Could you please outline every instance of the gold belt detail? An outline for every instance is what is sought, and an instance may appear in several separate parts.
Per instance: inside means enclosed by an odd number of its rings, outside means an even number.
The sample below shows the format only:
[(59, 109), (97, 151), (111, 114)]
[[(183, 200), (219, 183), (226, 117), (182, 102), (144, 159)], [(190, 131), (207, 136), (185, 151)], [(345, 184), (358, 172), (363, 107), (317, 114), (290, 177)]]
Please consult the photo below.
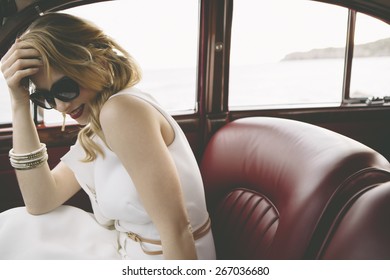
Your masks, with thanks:
[[(160, 240), (156, 240), (145, 238), (144, 238), (133, 232), (126, 232), (127, 236), (134, 241), (140, 243), (142, 249), (145, 254), (152, 255), (159, 255), (163, 253), (161, 250), (155, 251), (150, 251), (145, 249), (143, 245), (143, 243), (147, 243), (157, 245), (161, 245), (161, 241)], [(199, 228), (195, 231), (193, 233), (194, 240), (198, 240), (204, 236), (210, 231), (211, 227), (211, 222), (209, 217), (206, 222)]]

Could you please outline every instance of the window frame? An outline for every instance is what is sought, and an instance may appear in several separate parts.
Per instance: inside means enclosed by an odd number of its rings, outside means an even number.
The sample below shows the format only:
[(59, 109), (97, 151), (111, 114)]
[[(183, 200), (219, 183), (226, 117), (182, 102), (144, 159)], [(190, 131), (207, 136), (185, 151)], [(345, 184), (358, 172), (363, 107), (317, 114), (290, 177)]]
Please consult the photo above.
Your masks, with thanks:
[[(386, 106), (390, 105), (390, 99), (387, 97), (379, 97), (374, 99), (371, 97), (350, 97), (350, 90), (352, 75), (352, 70), (354, 58), (355, 38), (357, 16), (359, 12), (360, 13), (370, 17), (375, 18), (371, 15), (356, 11), (356, 10), (349, 9), (348, 25), (347, 30), (347, 41), (344, 68), (343, 96), (343, 101), (341, 105), (344, 107), (348, 107), (352, 106), (357, 107)], [(380, 19), (375, 19), (389, 25), (390, 29), (390, 23)]]
[[(77, 1), (67, 0), (52, 0), (48, 1), (42, 1), (34, 3), (19, 13), (19, 17), (11, 17), (4, 26), (0, 33), (0, 42), (10, 42), (6, 45), (3, 45), (0, 49), (0, 54), (3, 55), (8, 50), (17, 34), (43, 13), (50, 12), (60, 12), (68, 9), (95, 3), (115, 1), (116, 0), (96, 0), (92, 1), (88, 0), (81, 0)], [(193, 109), (175, 109), (169, 110), (170, 115), (178, 119), (192, 118), (199, 117), (201, 109), (200, 106), (201, 99), (199, 92), (199, 79), (200, 51), (201, 42), (200, 41), (200, 29), (201, 21), (200, 8), (198, 9), (197, 24), (196, 29), (198, 29), (196, 54), (194, 58), (196, 61), (194, 72), (195, 77), (193, 101)], [(45, 110), (33, 104), (32, 109), (33, 120), (36, 125), (41, 125), (49, 127), (58, 126), (61, 124), (57, 123), (45, 123), (44, 118)], [(8, 128), (12, 126), (12, 123), (0, 123), (0, 128)], [(202, 0), (198, 0), (198, 6), (201, 6)], [(74, 123), (69, 124), (74, 126)]]
[[(357, 14), (360, 13), (376, 18), (372, 14), (361, 11), (358, 11), (349, 7), (342, 6), (334, 1), (328, 1), (314, 0), (314, 1), (336, 6), (347, 9), (348, 13), (347, 20), (347, 27), (345, 37), (345, 49), (343, 75), (342, 79), (341, 102), (336, 105), (325, 105), (321, 103), (305, 104), (286, 104), (264, 105), (258, 104), (251, 106), (229, 106), (228, 111), (250, 111), (263, 110), (267, 111), (282, 110), (304, 110), (312, 108), (332, 108), (361, 107), (378, 106), (390, 104), (390, 100), (384, 99), (378, 100), (384, 102), (370, 102), (369, 98), (354, 98), (350, 97), (350, 91), (352, 68), (354, 58), (353, 55), (355, 46), (354, 42), (356, 26)], [(379, 20), (390, 25), (390, 23), (382, 19), (377, 19)], [(232, 20), (234, 23), (234, 18)], [(228, 81), (229, 77), (227, 77)]]

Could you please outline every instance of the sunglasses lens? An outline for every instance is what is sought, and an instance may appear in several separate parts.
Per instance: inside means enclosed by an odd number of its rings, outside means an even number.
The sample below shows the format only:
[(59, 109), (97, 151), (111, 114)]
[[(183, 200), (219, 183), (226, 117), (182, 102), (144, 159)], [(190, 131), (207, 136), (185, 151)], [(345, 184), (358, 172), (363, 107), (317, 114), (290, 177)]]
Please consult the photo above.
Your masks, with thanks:
[(43, 108), (47, 109), (51, 109), (55, 107), (55, 103), (54, 99), (45, 97), (45, 93), (40, 91), (35, 91), (34, 93), (30, 95), (30, 100), (35, 104)]
[(78, 93), (73, 91), (63, 91), (56, 94), (55, 97), (62, 101), (68, 102), (74, 99), (78, 96)]
[(57, 99), (66, 102), (70, 101), (76, 98), (79, 94), (79, 86), (76, 82), (71, 79), (67, 77), (65, 77), (53, 85), (51, 91)]

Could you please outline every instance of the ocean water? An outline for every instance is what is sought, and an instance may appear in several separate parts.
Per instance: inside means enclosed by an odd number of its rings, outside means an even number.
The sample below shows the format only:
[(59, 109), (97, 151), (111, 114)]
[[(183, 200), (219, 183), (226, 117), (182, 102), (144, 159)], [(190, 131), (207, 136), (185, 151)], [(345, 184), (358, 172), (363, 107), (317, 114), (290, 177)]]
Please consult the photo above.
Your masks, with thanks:
[[(342, 97), (343, 70), (344, 64), (343, 59), (325, 59), (318, 60), (285, 61), (281, 62), (247, 66), (231, 66), (230, 72), (229, 99), (229, 106), (233, 108), (243, 108), (257, 106), (274, 106), (278, 107), (299, 106), (304, 107), (310, 104), (340, 104)], [(195, 106), (196, 82), (196, 69), (167, 69), (151, 70), (143, 69), (143, 80), (137, 87), (151, 94), (169, 111), (188, 110), (193, 110)], [(390, 96), (390, 57), (374, 57), (372, 58), (355, 58), (353, 62), (353, 70), (350, 93), (352, 97), (383, 96)], [(1, 75), (0, 80), (0, 123), (11, 123), (10, 103), (6, 83)], [(62, 116), (54, 110), (45, 111), (45, 120), (50, 123), (62, 122)]]
[[(344, 65), (344, 59), (323, 59), (319, 60), (310, 60), (288, 61), (259, 65), (239, 67), (231, 67), (230, 74), (229, 97), (229, 104), (231, 107), (238, 106), (278, 106), (284, 104), (286, 108), (290, 105), (296, 106), (301, 104), (303, 108), (308, 104), (339, 104), (342, 100), (342, 96)], [(351, 97), (385, 96), (390, 94), (390, 57), (374, 57), (370, 58), (355, 58), (353, 62), (353, 69), (351, 81), (350, 92)]]

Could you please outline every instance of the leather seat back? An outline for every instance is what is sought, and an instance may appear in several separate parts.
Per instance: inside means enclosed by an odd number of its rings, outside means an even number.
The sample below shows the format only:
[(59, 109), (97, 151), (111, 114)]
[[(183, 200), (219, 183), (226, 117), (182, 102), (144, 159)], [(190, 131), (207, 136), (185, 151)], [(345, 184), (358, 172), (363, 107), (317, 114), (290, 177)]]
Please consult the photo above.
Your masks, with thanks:
[[(353, 140), (328, 130), (301, 122), (276, 118), (255, 117), (237, 120), (226, 125), (217, 132), (208, 143), (201, 164), (201, 170), (204, 181), (207, 201), (213, 224), (213, 231), (216, 243), (218, 258), (223, 259), (293, 259), (314, 258), (321, 244), (323, 235), (318, 229), (324, 229), (338, 212), (328, 208), (332, 201), (345, 200), (349, 196), (373, 181), (384, 182), (390, 179), (390, 174), (385, 170), (390, 170), (388, 161), (375, 151)], [(359, 176), (367, 180), (362, 184), (347, 184)], [(336, 206), (344, 204), (339, 201)]]
[(361, 259), (390, 260), (390, 181), (367, 189), (353, 196), (340, 212), (336, 219), (333, 221), (332, 228), (329, 232), (327, 237), (324, 241), (322, 249), (318, 254), (318, 258), (323, 259), (350, 259), (354, 260)]

